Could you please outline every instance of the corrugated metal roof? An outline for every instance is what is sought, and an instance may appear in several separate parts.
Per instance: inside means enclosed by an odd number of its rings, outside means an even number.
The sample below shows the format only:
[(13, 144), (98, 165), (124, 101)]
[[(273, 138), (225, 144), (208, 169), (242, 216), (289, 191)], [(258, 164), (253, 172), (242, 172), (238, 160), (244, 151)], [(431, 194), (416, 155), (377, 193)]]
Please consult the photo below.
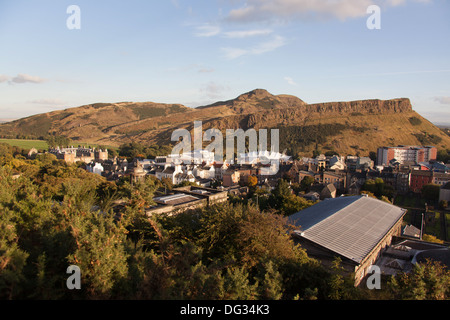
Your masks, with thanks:
[(380, 200), (364, 196), (350, 196), (326, 200), (290, 216), (288, 222), (299, 227), (297, 234), (304, 238), (341, 255), (355, 262), (360, 263), (370, 252), (399, 219), (403, 216), (405, 210)]

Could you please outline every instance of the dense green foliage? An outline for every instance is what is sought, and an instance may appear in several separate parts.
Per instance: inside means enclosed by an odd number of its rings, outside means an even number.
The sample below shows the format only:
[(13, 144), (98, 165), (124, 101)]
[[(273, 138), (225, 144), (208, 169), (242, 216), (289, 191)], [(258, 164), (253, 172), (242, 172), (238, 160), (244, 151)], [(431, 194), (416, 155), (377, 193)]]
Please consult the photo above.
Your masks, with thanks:
[(131, 142), (133, 143), (127, 143), (120, 146), (118, 151), (120, 156), (123, 156), (131, 159), (136, 157), (143, 158), (155, 158), (156, 156), (165, 155), (171, 154), (172, 146), (168, 145), (157, 145), (147, 146), (142, 144)]
[(415, 133), (417, 134), (413, 134), (419, 141), (421, 145), (435, 145), (439, 144), (442, 140), (442, 138), (438, 136), (433, 134), (421, 133)]
[(422, 122), (419, 118), (415, 117), (411, 117), (408, 119), (411, 124), (415, 126), (420, 125)]
[(450, 293), (450, 272), (441, 265), (427, 260), (427, 263), (417, 264), (415, 265), (411, 273), (401, 273), (395, 277), (393, 277), (389, 280), (388, 285), (393, 299), (402, 300), (447, 300)]
[(321, 124), (316, 125), (300, 126), (292, 126), (280, 127), (280, 150), (287, 150), (287, 154), (294, 156), (304, 152), (308, 146), (314, 145), (316, 148), (320, 145), (324, 145), (329, 137), (337, 135), (346, 130), (350, 130), (356, 133), (361, 133), (367, 130), (367, 128), (346, 125), (337, 123), (323, 125)]
[(450, 149), (439, 149), (437, 153), (437, 161), (439, 161), (445, 163), (449, 163), (450, 161)]
[(371, 179), (366, 180), (363, 186), (362, 187), (362, 191), (367, 191), (367, 192), (372, 194), (376, 197), (380, 199), (383, 197), (390, 198), (392, 198), (395, 194), (395, 189), (390, 185), (385, 183), (383, 179), (381, 178), (376, 178), (375, 180)]
[(48, 136), (48, 139), (47, 137), (46, 141), (49, 147), (53, 148), (58, 147), (66, 147), (70, 145), (72, 143), (70, 139), (66, 137), (60, 136)]
[(421, 192), (424, 199), (431, 202), (437, 202), (439, 199), (440, 189), (440, 185), (434, 184), (428, 184), (423, 186)]
[[(0, 145), (0, 299), (359, 299), (365, 297), (364, 291), (354, 287), (351, 276), (344, 274), (337, 259), (332, 269), (327, 269), (307, 254), (289, 235), (289, 229), (285, 215), (303, 206), (291, 192), (287, 181), (281, 180), (273, 192), (267, 193), (267, 210), (261, 210), (252, 202), (225, 203), (188, 211), (169, 216), (147, 217), (144, 209), (153, 204), (152, 197), (160, 183), (151, 178), (132, 184), (124, 180), (112, 183), (97, 175), (89, 173), (75, 165), (69, 165), (50, 155), (43, 155), (33, 160), (25, 160), (20, 152), (16, 153), (8, 146)], [(439, 278), (425, 272), (426, 293), (417, 298), (443, 299), (449, 295), (442, 288), (448, 282), (448, 272), (438, 269)], [(65, 284), (69, 276), (66, 272), (69, 265), (77, 265), (81, 271), (81, 290), (69, 290)], [(393, 281), (386, 294), (399, 299), (403, 297), (398, 285)], [(397, 282), (412, 285), (407, 279), (399, 278)], [(439, 281), (435, 287), (431, 287), (431, 281)], [(263, 195), (257, 189), (254, 194)], [(442, 285), (439, 279), (447, 279)], [(420, 272), (415, 281), (420, 280)]]

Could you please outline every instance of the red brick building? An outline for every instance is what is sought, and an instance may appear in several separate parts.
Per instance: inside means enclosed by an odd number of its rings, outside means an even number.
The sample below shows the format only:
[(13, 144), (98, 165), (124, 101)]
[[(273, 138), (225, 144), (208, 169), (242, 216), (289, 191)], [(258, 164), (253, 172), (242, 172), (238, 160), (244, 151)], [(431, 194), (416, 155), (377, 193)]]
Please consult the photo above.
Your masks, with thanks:
[(410, 183), (410, 189), (412, 192), (419, 193), (421, 192), (423, 186), (432, 183), (433, 179), (433, 172), (428, 170), (412, 170), (411, 174)]

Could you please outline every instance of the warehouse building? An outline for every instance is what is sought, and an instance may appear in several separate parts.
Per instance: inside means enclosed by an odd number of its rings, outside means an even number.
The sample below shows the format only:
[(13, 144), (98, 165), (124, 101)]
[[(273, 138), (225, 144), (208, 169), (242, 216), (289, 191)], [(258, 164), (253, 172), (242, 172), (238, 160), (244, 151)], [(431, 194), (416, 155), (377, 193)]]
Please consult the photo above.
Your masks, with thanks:
[(342, 266), (349, 273), (354, 273), (356, 286), (368, 273), (369, 269), (377, 260), (385, 248), (390, 245), (394, 236), (400, 236), (402, 223), (406, 210), (383, 201), (362, 195), (358, 196), (339, 197), (322, 201), (315, 205), (289, 216), (289, 223), (294, 226), (293, 238), (307, 251), (308, 255), (319, 260), (326, 266), (330, 266), (334, 259), (338, 256), (342, 261)]

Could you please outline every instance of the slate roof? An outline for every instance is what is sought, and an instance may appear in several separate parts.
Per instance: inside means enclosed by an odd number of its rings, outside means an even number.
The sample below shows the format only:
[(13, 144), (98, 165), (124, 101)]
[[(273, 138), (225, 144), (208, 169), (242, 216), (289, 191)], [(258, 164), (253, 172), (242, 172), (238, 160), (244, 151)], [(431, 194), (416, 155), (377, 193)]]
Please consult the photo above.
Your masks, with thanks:
[(299, 228), (294, 234), (308, 240), (351, 260), (357, 264), (361, 263), (364, 259), (406, 212), (406, 210), (383, 201), (369, 197), (363, 196), (350, 196), (324, 200), (315, 205), (294, 214), (289, 217), (289, 223)]

